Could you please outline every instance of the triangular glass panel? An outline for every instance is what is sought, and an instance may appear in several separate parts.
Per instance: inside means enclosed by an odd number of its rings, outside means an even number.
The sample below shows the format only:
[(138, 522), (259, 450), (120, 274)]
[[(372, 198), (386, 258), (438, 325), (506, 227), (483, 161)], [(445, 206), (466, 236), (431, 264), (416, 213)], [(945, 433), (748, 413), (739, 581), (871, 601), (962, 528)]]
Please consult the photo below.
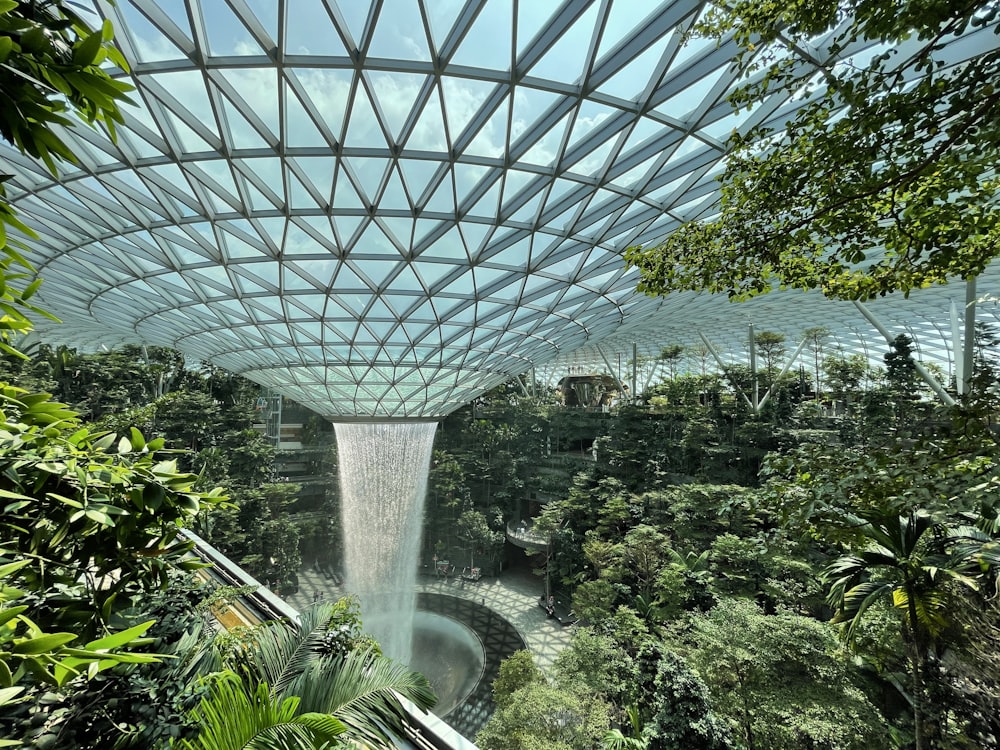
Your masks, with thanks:
[(228, 127), (222, 135), (225, 142), (231, 150), (246, 149), (267, 148), (271, 145), (229, 100), (223, 98), (222, 105)]
[(296, 273), (293, 267), (288, 264), (283, 264), (282, 269), (282, 291), (297, 291), (314, 289), (315, 287), (309, 280)]
[(432, 58), (429, 53), (423, 24), (418, 4), (413, 1), (383, 5), (371, 37), (371, 42), (366, 54), (370, 57), (375, 57), (408, 60), (428, 61)]
[[(278, 36), (278, 5), (268, 0), (248, 0), (247, 4), (253, 12), (259, 24), (264, 27), (265, 31), (269, 34), (270, 38), (276, 40)], [(172, 0), (181, 4), (182, 0)], [(288, 4), (286, 4), (286, 11), (288, 8)]]
[(548, 111), (551, 106), (559, 100), (561, 95), (551, 92), (522, 87), (517, 89), (513, 97), (513, 111), (510, 137), (512, 146), (512, 150), (516, 150), (514, 144), (520, 145), (519, 141), (526, 138), (528, 142), (533, 142), (540, 135), (534, 131), (531, 126)]
[(448, 130), (452, 143), (457, 142), (465, 129), (496, 86), (494, 83), (466, 78), (460, 78), (445, 75), (441, 77), (445, 105), (448, 121)]
[(545, 167), (552, 165), (561, 156), (563, 140), (567, 129), (573, 117), (573, 113), (571, 112), (565, 116), (541, 138), (526, 152), (518, 159), (519, 163), (526, 163), (535, 164)]
[(584, 177), (591, 178), (596, 176), (602, 172), (606, 162), (614, 146), (614, 138), (611, 138), (590, 151), (575, 162), (571, 162), (568, 158), (563, 162), (562, 167), (570, 167), (572, 172)]
[(153, 76), (153, 80), (158, 84), (190, 113), (203, 122), (214, 122), (213, 110), (210, 103), (203, 76), (198, 71), (178, 71), (180, 72), (158, 73)]
[(574, 180), (558, 178), (553, 181), (546, 200), (546, 211), (557, 206), (562, 199), (573, 194), (572, 200), (573, 204), (577, 203), (580, 196), (585, 192), (589, 192), (592, 188)]
[(523, 237), (504, 248), (504, 249), (494, 253), (487, 252), (483, 254), (488, 256), (488, 261), (491, 265), (506, 266), (516, 270), (524, 269), (528, 267), (531, 254), (531, 241), (530, 237)]
[(613, 2), (605, 21), (596, 59), (599, 60), (635, 31), (637, 27), (645, 20), (633, 4), (626, 2)]
[(399, 316), (392, 310), (388, 307), (383, 298), (377, 297), (373, 300), (369, 309), (366, 313), (366, 317), (375, 319), (388, 320), (395, 322)]
[(650, 77), (657, 68), (670, 40), (670, 37), (664, 37), (653, 44), (637, 57), (632, 60), (620, 70), (598, 87), (598, 92), (623, 99), (630, 100), (636, 100), (649, 84)]
[(361, 236), (355, 243), (350, 255), (353, 260), (360, 254), (367, 256), (378, 256), (387, 257), (397, 260), (401, 260), (399, 250), (375, 222), (371, 222), (363, 232)]
[(342, 138), (345, 113), (347, 112), (350, 95), (350, 89), (354, 75), (351, 70), (298, 68), (295, 72), (298, 80), (326, 125), (336, 138)]
[(554, 5), (548, 3), (530, 2), (519, 2), (517, 10), (517, 39), (516, 43), (518, 59), (523, 53), (525, 48), (539, 32), (551, 23)]
[(430, 261), (418, 261), (413, 263), (414, 269), (423, 281), (425, 287), (432, 294), (436, 292), (435, 285), (455, 270), (454, 264), (445, 262), (437, 263)]
[(677, 133), (674, 129), (647, 117), (640, 117), (632, 129), (620, 153), (623, 157), (629, 155), (651, 139), (658, 136), (662, 137)]
[(370, 4), (362, 2), (338, 2), (335, 7), (339, 10), (347, 31), (351, 36), (355, 44), (362, 45), (371, 8)]
[(397, 246), (409, 249), (411, 246), (414, 223), (412, 219), (405, 218), (383, 217), (376, 217), (375, 221), (381, 224), (383, 229), (390, 238), (394, 240)]
[[(124, 31), (116, 29), (116, 33), (125, 33), (132, 40), (134, 48), (140, 62), (153, 62), (171, 60), (183, 60), (188, 57), (177, 46), (130, 3), (123, 3), (118, 7), (126, 21)], [(179, 12), (170, 16), (193, 49), (195, 46), (187, 19), (186, 10), (181, 8)]]
[(334, 157), (305, 157), (287, 158), (292, 168), (302, 173), (305, 179), (310, 181), (320, 195), (328, 196), (331, 192), (335, 165)]
[(436, 172), (439, 166), (439, 162), (435, 160), (399, 159), (398, 163), (411, 200), (415, 203), (419, 201)]
[(390, 163), (388, 159), (353, 157), (342, 161), (352, 172), (364, 193), (369, 203), (374, 203), (383, 178)]
[(510, 105), (511, 97), (507, 96), (474, 138), (464, 151), (464, 155), (501, 159), (507, 151), (507, 129), (510, 112)]
[(360, 259), (352, 261), (352, 264), (363, 277), (367, 279), (374, 288), (382, 288), (390, 280), (398, 265), (395, 261), (388, 260)]
[(264, 194), (248, 181), (245, 181), (244, 185), (246, 194), (251, 208), (256, 211), (268, 211), (274, 209), (283, 209), (283, 202), (280, 196), (269, 196)]
[(543, 196), (543, 191), (539, 191), (536, 195), (530, 198), (512, 214), (504, 220), (507, 221), (534, 224), (537, 212)]
[(655, 167), (657, 161), (660, 157), (660, 154), (655, 154), (624, 173), (612, 179), (611, 183), (626, 189), (632, 189), (641, 180), (645, 180), (647, 173)]
[(503, 193), (503, 207), (508, 206), (531, 181), (535, 179), (537, 175), (519, 170), (509, 169), (505, 174)]
[[(494, 221), (498, 211), (498, 205), (501, 185), (500, 181), (496, 181), (483, 195), (468, 212), (466, 216), (473, 216), (477, 218), (482, 218), (490, 222)], [(463, 212), (465, 208), (463, 205)]]
[(449, 62), (453, 65), (465, 65), (473, 67), (505, 71), (511, 68), (513, 13), (513, 6), (511, 0), (489, 0), (479, 13), (458, 49)]
[(464, 221), (459, 226), (471, 258), (475, 259), (481, 246), (492, 229), (492, 224), (478, 223)]
[(742, 126), (746, 123), (747, 117), (745, 112), (735, 112), (719, 119), (714, 122), (701, 125), (699, 129), (701, 133), (724, 143)]
[(329, 143), (301, 103), (290, 86), (285, 83), (285, 133), (287, 145), (291, 147), (329, 147)]
[(464, 10), (463, 4), (455, 2), (441, 2), (431, 1), (421, 3), (427, 16), (428, 24), (431, 28), (432, 38), (437, 47), (441, 46), (454, 25), (458, 17)]
[(244, 24), (232, 11), (226, 3), (211, 3), (204, 6), (204, 25), (207, 35), (209, 53), (214, 56), (240, 56), (261, 55), (265, 53)]
[(276, 143), (279, 130), (278, 105), (278, 85), (277, 70), (268, 68), (221, 68), (219, 74), (231, 85), (253, 115), (262, 121), (268, 131), (268, 139)]
[(713, 71), (699, 75), (690, 85), (657, 104), (654, 111), (679, 119), (683, 119), (688, 115), (704, 105), (706, 99), (728, 70), (728, 65), (723, 65)]
[(437, 91), (433, 91), (427, 100), (417, 122), (407, 143), (407, 148), (418, 150), (442, 153), (446, 153), (449, 149), (439, 96)]
[(476, 266), (474, 269), (477, 292), (489, 290), (495, 284), (502, 279), (507, 277), (512, 272), (506, 269), (500, 269), (484, 266)]
[(368, 220), (366, 216), (348, 215), (334, 215), (333, 221), (339, 246), (343, 249), (349, 250), (353, 243), (353, 238), (357, 233), (360, 226)]
[(309, 188), (302, 184), (302, 183), (294, 173), (289, 170), (287, 176), (288, 193), (287, 198), (288, 205), (294, 210), (307, 210), (319, 208), (323, 208), (326, 203), (325, 199), (311, 193)]
[(398, 291), (415, 292), (424, 292), (423, 286), (415, 274), (411, 265), (407, 262), (400, 270), (400, 272), (393, 281), (393, 288)]
[(454, 197), (453, 182), (447, 175), (439, 184), (433, 195), (422, 208), (426, 212), (446, 214), (452, 217), (456, 212)]
[(419, 307), (407, 313), (405, 317), (404, 321), (408, 323), (419, 322), (423, 325), (429, 323), (436, 323), (437, 319), (435, 310), (430, 300), (426, 298)]
[[(671, 207), (679, 199), (678, 190), (689, 179), (690, 175), (686, 174), (682, 174), (681, 176), (661, 186), (654, 189), (645, 191), (643, 195), (644, 200), (661, 205), (666, 209)], [(659, 176), (653, 180), (652, 184), (660, 180)]]
[(369, 75), (376, 102), (392, 137), (395, 142), (399, 141), (402, 131), (419, 93), (423, 87), (427, 77), (421, 74), (411, 74), (396, 72), (386, 72), (372, 71)]
[[(575, 146), (600, 128), (609, 118), (620, 113), (619, 110), (587, 100), (584, 100), (578, 110), (575, 118), (571, 135), (568, 142), (567, 151), (571, 150)], [(603, 135), (609, 139), (613, 134), (609, 132)]]
[[(285, 7), (286, 26), (285, 31), (285, 53), (296, 55), (348, 56), (348, 52), (344, 47), (329, 14), (324, 6), (323, 0), (286, 0)], [(267, 0), (257, 0), (265, 5)], [(278, 5), (271, 2), (272, 7)]]
[(352, 147), (385, 149), (387, 145), (386, 138), (368, 95), (364, 86), (359, 85), (356, 89), (347, 130), (346, 140)]
[[(333, 207), (335, 211), (339, 211), (365, 209), (365, 205), (362, 201), (350, 180), (345, 170), (342, 167), (338, 172), (336, 182), (336, 186), (333, 197)], [(341, 236), (341, 241), (346, 243), (347, 237)], [(342, 229), (339, 225), (337, 229)]]
[(280, 216), (259, 216), (253, 220), (253, 224), (264, 245), (268, 247), (273, 257), (277, 258), (280, 251), (278, 246), (282, 237), (285, 233), (285, 219)]
[(391, 169), (388, 182), (382, 195), (379, 200), (378, 208), (382, 211), (395, 211), (412, 212), (412, 208), (404, 190), (403, 184), (396, 169)]
[(341, 263), (340, 268), (337, 272), (337, 277), (334, 281), (332, 291), (339, 294), (344, 294), (350, 291), (367, 290), (368, 286), (354, 271), (347, 263)]
[(337, 261), (331, 260), (304, 259), (295, 262), (295, 267), (297, 272), (304, 277), (312, 280), (314, 286), (319, 289), (324, 289), (328, 288), (339, 265)]
[(450, 222), (436, 219), (417, 219), (414, 224), (414, 246), (421, 250), (435, 238), (445, 233), (446, 229)]
[(575, 83), (581, 79), (586, 72), (584, 68), (593, 39), (598, 8), (600, 4), (594, 3), (570, 28), (566, 30), (560, 38), (528, 72), (530, 76), (567, 83)]
[(296, 256), (326, 254), (327, 248), (320, 244), (311, 236), (293, 221), (288, 221), (283, 240), (282, 251), (282, 256)]
[(422, 257), (444, 258), (466, 262), (469, 260), (461, 235), (458, 230), (454, 225), (445, 235), (439, 238), (428, 248), (423, 252)]

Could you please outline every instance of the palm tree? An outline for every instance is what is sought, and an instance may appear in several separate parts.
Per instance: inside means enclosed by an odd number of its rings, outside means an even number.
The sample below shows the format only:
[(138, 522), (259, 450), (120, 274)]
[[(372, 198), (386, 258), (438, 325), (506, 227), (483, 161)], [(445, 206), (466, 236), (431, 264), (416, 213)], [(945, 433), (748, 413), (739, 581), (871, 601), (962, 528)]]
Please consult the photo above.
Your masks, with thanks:
[(329, 748), (339, 746), (341, 740), (350, 740), (372, 748), (394, 748), (390, 733), (400, 733), (408, 716), (399, 699), (400, 695), (426, 711), (437, 701), (426, 678), (368, 648), (345, 651), (332, 605), (323, 603), (302, 613), (298, 625), (272, 623), (258, 631), (235, 667), (214, 676), (208, 694), (192, 715), (198, 725), (198, 736), (179, 745), (186, 750), (288, 750), (302, 748)]
[(987, 535), (972, 528), (951, 528), (925, 511), (913, 510), (896, 517), (880, 521), (870, 521), (860, 528), (868, 544), (862, 552), (837, 558), (825, 571), (825, 579), (832, 582), (827, 601), (836, 609), (835, 622), (846, 622), (846, 639), (851, 642), (869, 607), (880, 602), (886, 602), (898, 612), (910, 670), (916, 750), (925, 750), (931, 738), (927, 720), (929, 707), (926, 698), (929, 659), (945, 630), (951, 622), (949, 588), (956, 584), (976, 591), (988, 572), (991, 546)]

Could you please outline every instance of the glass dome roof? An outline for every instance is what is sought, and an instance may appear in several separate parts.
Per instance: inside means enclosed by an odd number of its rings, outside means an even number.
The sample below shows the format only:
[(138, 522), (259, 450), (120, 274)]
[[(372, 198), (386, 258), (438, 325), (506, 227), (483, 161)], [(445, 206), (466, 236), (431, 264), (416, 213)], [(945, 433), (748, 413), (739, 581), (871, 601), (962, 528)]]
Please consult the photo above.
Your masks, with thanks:
[[(81, 158), (79, 166), (63, 165), (57, 182), (38, 164), (0, 146), (0, 170), (14, 174), (8, 197), (37, 235), (28, 256), (45, 280), (38, 303), (66, 321), (53, 335), (78, 343), (139, 341), (168, 346), (247, 376), (333, 418), (435, 418), (533, 365), (597, 356), (636, 340), (647, 351), (697, 334), (740, 340), (751, 317), (763, 328), (796, 332), (813, 323), (835, 328), (841, 343), (856, 350), (872, 330), (853, 308), (833, 307), (816, 295), (778, 293), (745, 306), (704, 295), (675, 295), (661, 301), (635, 295), (636, 274), (625, 269), (620, 254), (629, 245), (656, 242), (682, 221), (715, 211), (725, 140), (733, 129), (784, 118), (797, 105), (782, 94), (737, 118), (724, 100), (739, 73), (730, 64), (735, 50), (725, 41), (683, 39), (705, 5), (696, 2), (453, 0), (350, 1), (316, 0), (119, 0), (115, 6), (97, 3), (93, 20), (111, 18), (136, 90), (116, 142), (81, 125), (65, 136)], [(937, 307), (890, 299), (878, 305), (890, 327), (937, 319), (926, 331), (945, 329), (952, 291), (935, 294)]]

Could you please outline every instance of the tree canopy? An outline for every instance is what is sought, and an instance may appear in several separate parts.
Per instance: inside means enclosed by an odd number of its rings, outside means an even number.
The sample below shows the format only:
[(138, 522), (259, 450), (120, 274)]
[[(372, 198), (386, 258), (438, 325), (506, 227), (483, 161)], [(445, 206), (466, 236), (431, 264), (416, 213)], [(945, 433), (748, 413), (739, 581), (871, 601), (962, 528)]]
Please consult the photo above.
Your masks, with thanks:
[[(717, 39), (732, 35), (740, 48), (736, 62), (745, 69), (746, 80), (729, 98), (737, 110), (750, 110), (750, 127), (732, 132), (717, 215), (691, 217), (657, 247), (634, 247), (625, 252), (626, 261), (641, 271), (639, 290), (655, 296), (681, 290), (708, 290), (742, 300), (780, 287), (816, 289), (833, 298), (864, 299), (944, 282), (950, 277), (975, 278), (1000, 251), (995, 167), (1000, 147), (998, 5), (990, 0), (959, 2), (912, 0), (804, 0), (794, 3), (739, 0), (712, 11), (694, 33)], [(768, 99), (778, 89), (785, 89), (801, 106), (786, 119)], [(958, 35), (966, 35), (968, 44), (947, 46)]]

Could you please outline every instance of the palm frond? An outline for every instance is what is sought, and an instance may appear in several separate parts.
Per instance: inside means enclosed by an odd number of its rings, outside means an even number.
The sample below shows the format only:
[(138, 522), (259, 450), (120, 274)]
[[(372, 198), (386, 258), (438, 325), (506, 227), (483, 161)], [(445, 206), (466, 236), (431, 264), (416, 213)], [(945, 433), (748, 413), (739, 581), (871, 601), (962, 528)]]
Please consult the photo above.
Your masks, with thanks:
[(836, 622), (850, 622), (845, 635), (848, 642), (853, 641), (857, 627), (859, 626), (867, 609), (881, 599), (887, 599), (893, 588), (892, 584), (884, 581), (866, 581), (856, 585), (845, 592), (834, 620)]
[(273, 623), (259, 632), (249, 666), (252, 673), (251, 682), (264, 682), (270, 686), (272, 697), (284, 694), (290, 685), (315, 662), (321, 659), (321, 646), (328, 631), (333, 609), (330, 603), (319, 603), (301, 612), (299, 622), (293, 625)]
[(192, 716), (201, 728), (195, 740), (183, 740), (181, 746), (189, 750), (297, 750), (321, 747), (345, 731), (344, 725), (333, 717), (313, 714), (298, 714), (299, 699), (294, 696), (275, 701), (266, 684), (262, 683), (249, 693), (234, 673), (226, 673), (212, 685), (209, 694), (193, 712)]
[(347, 727), (345, 736), (374, 747), (395, 747), (388, 733), (401, 731), (407, 715), (398, 699), (397, 694), (406, 698), (425, 711), (435, 704), (436, 698), (426, 678), (402, 665), (368, 651), (353, 651), (345, 657), (314, 664), (293, 683), (291, 690), (302, 697), (302, 709), (333, 715)]

